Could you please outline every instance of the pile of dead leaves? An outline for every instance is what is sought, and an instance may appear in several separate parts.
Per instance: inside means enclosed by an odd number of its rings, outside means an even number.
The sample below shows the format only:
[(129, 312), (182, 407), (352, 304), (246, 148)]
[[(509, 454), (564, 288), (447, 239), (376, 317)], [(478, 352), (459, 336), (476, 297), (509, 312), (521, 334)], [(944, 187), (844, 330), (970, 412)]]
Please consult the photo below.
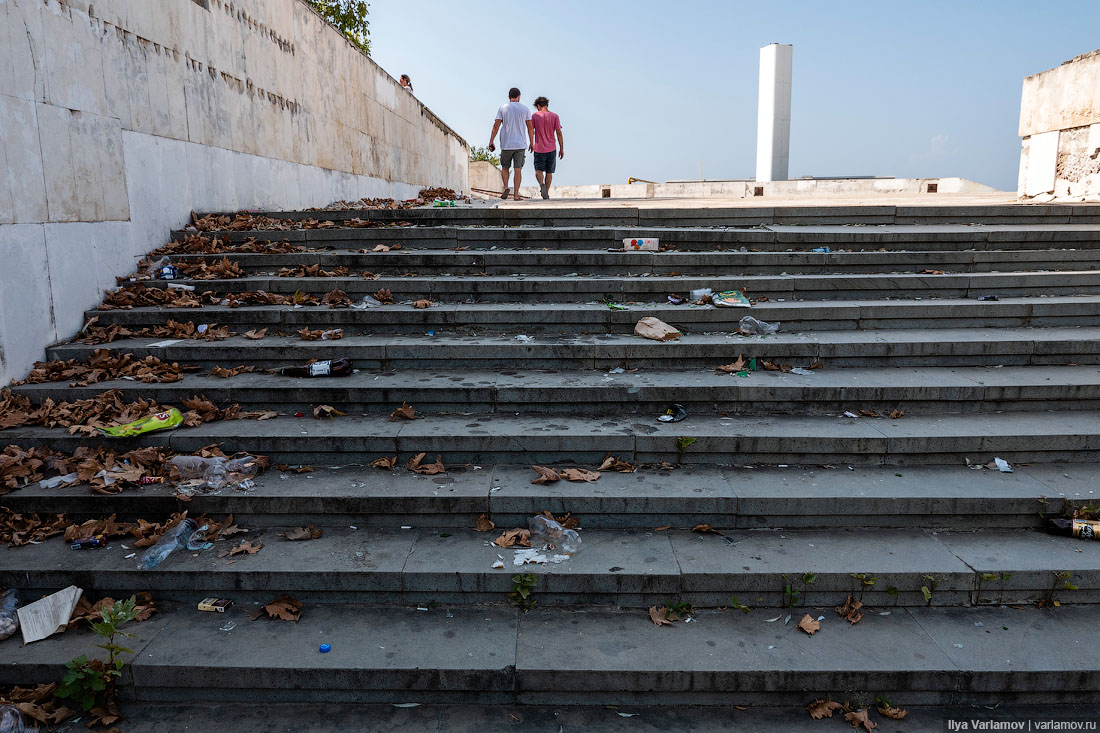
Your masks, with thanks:
[(101, 446), (95, 449), (83, 445), (70, 455), (39, 447), (27, 450), (10, 444), (0, 454), (0, 495), (47, 477), (47, 473), (58, 476), (76, 475), (75, 480), (60, 484), (87, 483), (97, 493), (112, 494), (121, 492), (124, 483), (137, 483), (141, 478), (149, 476), (162, 476), (167, 474), (168, 454), (161, 448), (142, 448), (118, 454)]
[[(114, 598), (106, 597), (101, 599), (94, 604), (89, 601), (86, 596), (82, 595), (68, 622), (68, 631), (76, 628), (83, 622), (89, 625), (102, 621), (102, 611), (113, 607), (116, 602)], [(134, 619), (135, 622), (142, 622), (149, 619), (158, 609), (149, 592), (135, 593), (136, 602), (135, 607), (137, 614)]]
[(272, 410), (243, 411), (238, 403), (233, 403), (225, 407), (220, 408), (205, 396), (201, 395), (182, 400), (181, 403), (189, 412), (183, 413), (184, 425), (191, 427), (204, 423), (223, 420), (248, 419), (265, 420), (277, 417), (278, 413)]
[(49, 537), (65, 532), (70, 523), (66, 515), (60, 514), (41, 516), (37, 514), (19, 514), (6, 507), (0, 507), (0, 543), (6, 544), (10, 547), (17, 547), (40, 542)]
[(420, 453), (410, 459), (406, 466), (408, 470), (418, 474), (427, 475), (432, 475), (446, 472), (446, 470), (439, 454), (435, 463), (425, 464), (423, 462), (426, 457), (426, 453)]
[(252, 373), (256, 371), (256, 367), (251, 365), (242, 365), (229, 369), (219, 366), (214, 367), (209, 371), (209, 376), (224, 378), (228, 378), (236, 376), (243, 373)]
[(355, 201), (337, 201), (325, 207), (306, 209), (310, 211), (363, 210), (405, 210), (421, 206), (427, 206), (437, 200), (455, 201), (463, 197), (451, 189), (443, 187), (432, 187), (419, 190), (418, 198), (400, 201), (390, 198), (365, 198)]
[[(867, 732), (871, 731), (878, 727), (878, 724), (870, 719), (870, 708), (854, 709), (849, 702), (840, 703), (829, 699), (817, 699), (808, 704), (806, 708), (811, 717), (816, 720), (833, 717), (834, 712), (842, 712), (844, 720), (850, 724), (853, 729), (863, 728)], [(908, 711), (885, 702), (877, 706), (877, 712), (885, 717), (894, 720), (901, 720), (907, 716)]]
[(294, 598), (286, 595), (277, 598), (255, 611), (248, 613), (249, 618), (254, 621), (265, 615), (270, 618), (297, 622), (301, 617), (303, 603)]
[(267, 292), (263, 290), (255, 290), (236, 293), (227, 293), (224, 298), (224, 302), (227, 307), (235, 308), (245, 305), (261, 306), (266, 305), (316, 305), (320, 301), (314, 295), (297, 291), (289, 296)]
[(531, 467), (538, 475), (537, 479), (532, 480), (532, 484), (537, 484), (542, 485), (555, 482), (561, 479), (569, 481), (578, 481), (591, 482), (596, 480), (600, 477), (601, 473), (582, 469), (572, 468), (560, 470), (542, 466), (532, 465)]
[(382, 304), (394, 304), (394, 299), (390, 289), (381, 289), (374, 294), (374, 298), (378, 300)]
[(32, 721), (51, 727), (79, 713), (67, 707), (54, 695), (58, 687), (57, 683), (39, 684), (33, 688), (13, 687), (10, 691), (0, 694), (0, 705), (11, 705), (18, 709), (28, 724)]
[(206, 291), (201, 294), (183, 287), (147, 287), (144, 282), (128, 283), (117, 289), (108, 291), (98, 309), (102, 311), (124, 309), (131, 309), (135, 307), (198, 308), (218, 303), (220, 299), (212, 291)]
[(144, 270), (153, 263), (152, 257), (180, 254), (211, 254), (244, 253), (278, 254), (311, 251), (307, 246), (296, 245), (286, 241), (275, 242), (265, 241), (257, 241), (255, 237), (250, 237), (241, 242), (229, 242), (219, 238), (211, 238), (199, 233), (188, 233), (182, 242), (170, 242), (154, 250), (147, 259), (139, 262), (139, 268)]
[(300, 338), (307, 341), (322, 340), (338, 340), (343, 338), (344, 333), (342, 328), (323, 330), (324, 329), (311, 330), (307, 327), (304, 327), (297, 332)]
[(315, 264), (308, 266), (299, 266), (295, 268), (283, 267), (277, 274), (278, 277), (292, 277), (296, 278), (315, 277), (325, 278), (338, 277), (347, 277), (349, 274), (349, 269), (344, 266), (339, 266), (330, 271), (321, 269), (320, 264)]
[(209, 262), (204, 258), (192, 260), (178, 260), (173, 263), (180, 273), (191, 279), (200, 280), (229, 279), (235, 279), (245, 276), (238, 262), (230, 261), (226, 256), (221, 259)]
[(351, 306), (351, 300), (347, 293), (339, 289), (335, 289), (325, 294), (321, 299), (321, 303), (329, 306), (329, 308), (345, 308)]
[(139, 358), (131, 354), (118, 354), (105, 349), (96, 349), (86, 363), (75, 359), (63, 361), (35, 362), (34, 367), (24, 380), (12, 383), (16, 385), (31, 384), (73, 380), (69, 386), (85, 386), (108, 380), (125, 379), (147, 383), (168, 383), (182, 380), (182, 371), (196, 371), (200, 367), (164, 362), (153, 356)]
[(224, 340), (232, 336), (226, 327), (220, 327), (216, 324), (197, 324), (193, 322), (179, 322), (169, 319), (167, 324), (137, 329), (131, 329), (117, 323), (103, 327), (95, 325), (99, 319), (97, 315), (86, 323), (78, 338), (72, 340), (77, 343), (94, 344), (110, 343), (120, 338), (148, 338), (152, 337), (214, 341)]
[(0, 430), (27, 425), (40, 425), (48, 428), (69, 427), (71, 434), (97, 435), (96, 428), (130, 423), (151, 414), (165, 410), (153, 400), (139, 400), (129, 403), (124, 403), (122, 390), (115, 389), (109, 390), (87, 399), (56, 403), (48, 398), (38, 406), (33, 406), (29, 398), (13, 394), (7, 389), (0, 391)]
[(852, 596), (848, 595), (845, 603), (841, 606), (836, 607), (836, 613), (853, 625), (859, 622), (864, 617), (861, 609), (863, 605), (862, 601), (854, 600)]

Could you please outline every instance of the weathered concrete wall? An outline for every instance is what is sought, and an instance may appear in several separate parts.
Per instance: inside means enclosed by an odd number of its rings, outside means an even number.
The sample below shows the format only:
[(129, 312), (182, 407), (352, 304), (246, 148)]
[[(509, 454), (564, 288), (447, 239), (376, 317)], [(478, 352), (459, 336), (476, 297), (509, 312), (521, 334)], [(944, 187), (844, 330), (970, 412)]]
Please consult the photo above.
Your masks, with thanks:
[(468, 149), (464, 141), (300, 0), (103, 0), (0, 0), (0, 159), (4, 164), (0, 195), (0, 384), (23, 373), (50, 342), (72, 336), (82, 325), (82, 314), (145, 252), (158, 245), (195, 210), (308, 207), (367, 196), (412, 197), (423, 186), (468, 187)]
[(1042, 200), (1100, 200), (1100, 49), (1067, 61), (1058, 67), (1025, 78), (1023, 85), (1019, 131), (1022, 143), (1018, 192), (1021, 196), (1038, 197)]
[(485, 191), (502, 191), (502, 183), (500, 175), (500, 169), (487, 161), (475, 161), (470, 163), (469, 172), (470, 189), (474, 188), (481, 189)]

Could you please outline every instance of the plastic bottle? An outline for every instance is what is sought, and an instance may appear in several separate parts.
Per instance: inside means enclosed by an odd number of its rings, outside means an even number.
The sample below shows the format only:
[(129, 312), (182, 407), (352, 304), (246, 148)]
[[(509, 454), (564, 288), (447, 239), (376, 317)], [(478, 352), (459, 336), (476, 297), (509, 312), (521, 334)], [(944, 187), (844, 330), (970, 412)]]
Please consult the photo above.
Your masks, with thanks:
[(13, 705), (0, 705), (0, 733), (25, 733), (26, 730), (21, 712)]
[(745, 335), (754, 335), (775, 334), (779, 329), (781, 323), (769, 323), (758, 320), (751, 316), (745, 316), (740, 319), (739, 324), (738, 333)]
[(156, 567), (175, 551), (185, 546), (190, 537), (197, 529), (197, 523), (189, 517), (170, 529), (151, 547), (141, 556), (138, 565), (139, 570), (149, 570)]
[(1059, 535), (1076, 537), (1081, 539), (1100, 540), (1100, 521), (1092, 520), (1053, 518), (1048, 520), (1047, 528), (1050, 533)]
[(16, 610), (19, 600), (18, 590), (10, 589), (0, 596), (0, 641), (10, 637), (19, 629), (19, 622)]
[(343, 358), (334, 360), (318, 361), (307, 365), (284, 367), (279, 370), (280, 375), (286, 376), (309, 378), (333, 376), (338, 377), (349, 376), (353, 371), (351, 362), (347, 359)]
[(566, 555), (576, 554), (580, 550), (581, 539), (578, 533), (573, 530), (565, 529), (556, 521), (540, 515), (529, 519), (528, 526), (531, 533), (530, 542), (532, 548), (553, 550)]

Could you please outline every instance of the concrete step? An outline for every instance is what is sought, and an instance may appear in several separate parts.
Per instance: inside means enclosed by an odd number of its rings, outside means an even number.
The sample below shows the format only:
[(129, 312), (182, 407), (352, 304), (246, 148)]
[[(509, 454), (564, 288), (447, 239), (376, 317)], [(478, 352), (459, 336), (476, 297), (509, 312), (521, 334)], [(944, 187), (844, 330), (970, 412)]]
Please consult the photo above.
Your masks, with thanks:
[(582, 465), (598, 464), (608, 452), (632, 463), (684, 462), (729, 465), (757, 464), (852, 465), (961, 465), (966, 459), (984, 464), (997, 455), (1014, 463), (1039, 462), (1095, 462), (1100, 454), (1100, 413), (1089, 411), (918, 416), (895, 419), (789, 416), (731, 417), (697, 417), (681, 423), (664, 423), (627, 416), (595, 418), (485, 415), (431, 417), (425, 420), (392, 422), (384, 417), (349, 416), (325, 421), (309, 418), (281, 417), (261, 422), (249, 420), (223, 421), (120, 440), (69, 435), (65, 429), (19, 428), (4, 432), (6, 443), (27, 446), (42, 444), (70, 452), (82, 446), (112, 445), (124, 450), (143, 445), (162, 445), (181, 453), (191, 453), (214, 442), (226, 450), (270, 455), (276, 463), (350, 464), (367, 462), (381, 455), (399, 455), (402, 461), (419, 452), (442, 455), (444, 463), (513, 464), (575, 462)]
[(652, 418), (674, 403), (683, 404), (692, 417), (722, 415), (758, 415), (775, 414), (836, 415), (847, 411), (872, 410), (884, 415), (900, 409), (908, 415), (1036, 410), (1100, 410), (1100, 370), (1095, 367), (915, 368), (815, 370), (808, 376), (760, 369), (741, 377), (705, 370), (609, 374), (602, 372), (531, 372), (465, 371), (460, 375), (441, 371), (416, 374), (362, 371), (344, 378), (303, 379), (263, 373), (244, 374), (228, 379), (186, 373), (180, 382), (151, 385), (118, 379), (75, 388), (63, 382), (22, 385), (12, 389), (36, 404), (87, 399), (109, 389), (121, 389), (125, 400), (149, 399), (168, 406), (201, 394), (220, 404), (239, 403), (245, 410), (273, 409), (283, 413), (308, 412), (314, 404), (331, 404), (349, 413), (387, 415), (407, 401), (421, 414), (586, 415), (637, 415)]
[[(843, 223), (835, 225), (763, 225), (751, 227), (721, 226), (717, 227), (681, 226), (619, 228), (595, 225), (589, 226), (526, 224), (508, 227), (478, 226), (449, 226), (222, 231), (205, 232), (203, 236), (239, 243), (252, 238), (261, 241), (290, 241), (314, 249), (372, 249), (375, 245), (400, 243), (403, 248), (440, 250), (464, 247), (474, 251), (496, 248), (530, 250), (546, 249), (621, 250), (623, 239), (642, 237), (659, 238), (663, 244), (684, 252), (742, 249), (764, 252), (806, 252), (821, 247), (867, 252), (881, 249), (907, 251), (1009, 251), (1041, 248), (1090, 250), (1100, 246), (1100, 228), (1096, 224), (944, 225), (854, 225)], [(173, 240), (181, 241), (195, 232), (173, 231)]]
[(995, 302), (956, 298), (924, 298), (897, 300), (777, 300), (757, 304), (752, 309), (669, 304), (666, 299), (648, 303), (631, 302), (615, 310), (602, 303), (438, 303), (424, 310), (403, 303), (362, 310), (321, 306), (207, 306), (199, 310), (187, 308), (140, 307), (128, 310), (87, 311), (84, 319), (98, 318), (97, 326), (117, 324), (138, 328), (165, 324), (169, 321), (222, 324), (240, 330), (264, 327), (291, 332), (303, 328), (342, 327), (346, 335), (375, 333), (436, 334), (508, 332), (572, 335), (578, 333), (632, 333), (638, 319), (653, 315), (687, 333), (736, 331), (740, 320), (745, 314), (770, 323), (781, 322), (783, 332), (931, 328), (1092, 326), (1100, 315), (1100, 295), (1002, 298)]
[(521, 226), (704, 227), (751, 227), (765, 225), (959, 225), (1094, 225), (1100, 223), (1100, 207), (1094, 204), (1004, 205), (926, 205), (916, 206), (872, 205), (746, 206), (722, 208), (642, 207), (632, 203), (625, 206), (543, 208), (539, 207), (453, 208), (426, 208), (406, 210), (354, 210), (261, 212), (266, 216), (291, 220), (311, 220), (341, 222), (354, 219), (383, 223), (407, 222), (423, 227), (446, 226)]
[[(217, 703), (128, 701), (123, 707), (128, 719), (141, 721), (145, 733), (174, 733), (186, 725), (202, 731), (222, 727), (237, 733), (267, 733), (288, 730), (287, 721), (311, 720), (311, 733), (343, 733), (350, 730), (474, 731), (519, 724), (531, 733), (559, 733), (563, 731), (586, 730), (613, 733), (637, 733), (641, 724), (648, 731), (712, 731), (742, 729), (762, 733), (814, 733), (823, 725), (808, 716), (805, 703), (780, 706), (699, 705), (572, 705), (564, 706), (523, 704), (419, 704), (411, 709), (382, 703), (263, 703), (229, 702)], [(871, 712), (881, 733), (934, 733), (949, 730), (949, 724), (974, 721), (1023, 722), (1032, 721), (1033, 731), (1040, 722), (1069, 720), (1067, 714), (1082, 722), (1095, 720), (1098, 706), (1075, 704), (1069, 713), (1064, 705), (993, 705), (918, 706), (904, 705), (909, 714), (903, 721), (893, 721)], [(619, 699), (609, 693), (607, 700)]]
[(567, 336), (532, 336), (528, 342), (509, 336), (348, 336), (336, 341), (304, 341), (296, 337), (267, 337), (257, 342), (238, 337), (216, 342), (179, 341), (155, 347), (165, 339), (121, 339), (106, 345), (63, 344), (47, 349), (48, 359), (87, 359), (99, 348), (143, 357), (152, 355), (166, 361), (210, 367), (249, 364), (266, 367), (283, 366), (313, 359), (349, 358), (362, 370), (486, 370), (607, 369), (616, 367), (672, 370), (686, 365), (707, 370), (735, 360), (739, 355), (805, 366), (818, 359), (827, 367), (998, 366), (1100, 364), (1100, 328), (987, 328), (815, 331), (760, 337), (747, 337), (726, 333), (686, 335), (674, 341), (661, 343), (626, 334)]
[(489, 544), (498, 535), (465, 528), (327, 528), (318, 540), (290, 542), (277, 535), (290, 527), (252, 527), (235, 515), (235, 523), (250, 530), (244, 540), (264, 545), (258, 553), (219, 558), (241, 542), (241, 536), (219, 541), (208, 551), (175, 553), (152, 571), (136, 569), (141, 550), (120, 539), (98, 550), (73, 552), (60, 536), (32, 546), (0, 549), (0, 584), (33, 598), (72, 584), (96, 595), (124, 596), (146, 590), (158, 598), (183, 602), (209, 596), (232, 598), (237, 603), (268, 600), (284, 592), (308, 603), (474, 604), (507, 602), (514, 573), (533, 573), (538, 581), (531, 591), (540, 604), (644, 608), (674, 599), (708, 608), (729, 606), (731, 594), (754, 609), (841, 605), (850, 593), (871, 607), (905, 607), (1034, 604), (1048, 598), (1067, 605), (1100, 603), (1100, 544), (1028, 530), (930, 531), (909, 529), (727, 530), (718, 535), (674, 530), (580, 530), (581, 552), (556, 563), (524, 564), (525, 550), (505, 549)]
[[(800, 251), (759, 252), (733, 251), (608, 252), (602, 249), (505, 249), (458, 251), (419, 247), (420, 243), (413, 239), (416, 249), (406, 244), (403, 249), (387, 252), (315, 251), (280, 254), (233, 253), (226, 256), (251, 275), (276, 275), (282, 268), (315, 265), (327, 270), (343, 266), (356, 273), (365, 270), (387, 277), (416, 271), (421, 276), (443, 274), (476, 274), (505, 275), (522, 272), (537, 272), (545, 275), (574, 273), (597, 274), (646, 273), (659, 276), (684, 275), (799, 273), (803, 274), (897, 272), (913, 273), (925, 269), (966, 272), (1037, 270), (1081, 270), (1095, 268), (1098, 254), (1094, 249), (1065, 249), (1041, 248), (1009, 250), (911, 251), (901, 249), (820, 253)], [(173, 261), (211, 260), (215, 255), (173, 255)], [(1072, 242), (1052, 243), (1063, 246)]]
[[(1083, 271), (932, 274), (779, 275), (644, 277), (618, 276), (489, 276), (387, 277), (369, 281), (361, 277), (304, 278), (250, 277), (222, 280), (181, 280), (199, 293), (211, 292), (217, 295), (261, 290), (286, 296), (299, 291), (321, 295), (336, 288), (355, 299), (387, 288), (399, 302), (425, 298), (444, 303), (472, 299), (477, 302), (588, 302), (646, 300), (665, 300), (668, 292), (687, 296), (692, 289), (710, 288), (716, 292), (743, 289), (750, 298), (826, 300), (921, 297), (972, 298), (992, 294), (1009, 297), (1100, 294), (1100, 270)], [(168, 281), (150, 281), (148, 287), (167, 287)]]
[[(509, 608), (434, 608), (424, 612), (402, 607), (306, 606), (298, 623), (269, 620), (248, 621), (242, 605), (222, 615), (205, 614), (183, 605), (171, 607), (131, 629), (138, 637), (127, 641), (137, 654), (123, 672), (124, 696), (145, 701), (348, 702), (574, 705), (582, 704), (803, 705), (816, 698), (872, 700), (881, 695), (903, 706), (927, 704), (1070, 703), (1075, 712), (1100, 700), (1100, 670), (1090, 655), (1078, 653), (1094, 636), (1095, 612), (1090, 608), (1028, 609), (893, 609), (885, 617), (873, 612), (852, 627), (829, 609), (810, 610), (826, 618), (812, 639), (781, 619), (767, 624), (768, 612), (700, 611), (689, 624), (657, 629), (641, 611), (537, 609), (525, 615)], [(81, 653), (96, 654), (94, 636), (87, 631), (71, 631), (24, 648), (11, 641), (0, 682), (57, 679), (65, 662)], [(424, 730), (424, 721), (418, 715), (408, 729)], [(330, 654), (316, 652), (321, 642), (332, 644)], [(220, 630), (229, 620), (237, 623), (230, 632)], [(605, 709), (610, 721), (622, 719)]]
[(1069, 502), (1082, 507), (1098, 499), (1090, 491), (1100, 474), (1097, 464), (1055, 464), (1017, 465), (1012, 473), (967, 470), (964, 466), (856, 467), (725, 468), (711, 465), (687, 464), (671, 469), (643, 465), (633, 473), (604, 472), (595, 483), (562, 481), (543, 486), (530, 484), (536, 474), (527, 466), (450, 466), (444, 475), (422, 476), (400, 467), (391, 472), (360, 466), (324, 467), (303, 475), (272, 470), (258, 477), (250, 490), (225, 489), (195, 493), (185, 507), (176, 499), (176, 489), (169, 486), (130, 487), (116, 495), (95, 494), (83, 485), (48, 490), (34, 483), (2, 497), (3, 505), (18, 513), (67, 514), (80, 521), (116, 514), (122, 522), (163, 517), (186, 507), (192, 516), (233, 514), (242, 525), (254, 528), (312, 524), (323, 527), (396, 528), (402, 527), (471, 528), (479, 515), (488, 514), (500, 528), (525, 526), (528, 518), (543, 511), (578, 516), (586, 529), (652, 529), (663, 525), (684, 529), (707, 523), (718, 529), (903, 527), (910, 529), (1042, 528), (1044, 517), (1061, 515)]

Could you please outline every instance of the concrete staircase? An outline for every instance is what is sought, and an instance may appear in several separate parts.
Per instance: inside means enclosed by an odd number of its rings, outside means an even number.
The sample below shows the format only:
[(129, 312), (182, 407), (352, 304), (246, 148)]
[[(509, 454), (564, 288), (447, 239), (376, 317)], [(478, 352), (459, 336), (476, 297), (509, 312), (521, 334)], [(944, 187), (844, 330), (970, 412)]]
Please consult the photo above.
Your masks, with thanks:
[[(265, 549), (227, 562), (210, 551), (173, 557), (156, 571), (138, 572), (117, 539), (108, 549), (76, 553), (55, 537), (37, 546), (0, 550), (0, 583), (36, 595), (76, 583), (94, 597), (150, 590), (165, 610), (138, 626), (125, 695), (142, 700), (594, 704), (796, 705), (827, 696), (913, 705), (1100, 703), (1100, 668), (1091, 652), (1100, 588), (1100, 544), (1044, 535), (1043, 517), (1094, 502), (1100, 460), (1100, 207), (896, 207), (769, 209), (467, 209), (274, 213), (280, 220), (329, 219), (335, 227), (205, 233), (229, 241), (291, 241), (312, 250), (285, 254), (229, 253), (246, 277), (190, 282), (198, 292), (346, 293), (354, 300), (387, 288), (398, 303), (364, 310), (291, 305), (88, 311), (100, 326), (147, 327), (174, 321), (269, 329), (267, 338), (156, 344), (156, 338), (55, 345), (49, 359), (87, 359), (96, 348), (200, 366), (177, 383), (32, 384), (14, 388), (35, 402), (80, 399), (111, 388), (169, 405), (196, 394), (281, 413), (275, 420), (218, 422), (111, 444), (119, 449), (156, 444), (187, 453), (213, 443), (319, 469), (309, 474), (265, 474), (253, 490), (197, 494), (185, 507), (191, 514), (232, 515)], [(182, 507), (168, 486), (135, 487), (117, 495), (29, 486), (0, 498), (12, 511), (159, 519)], [(514, 567), (512, 553), (471, 528), (482, 513), (507, 530), (543, 510), (580, 516), (584, 549), (563, 564)], [(71, 632), (25, 648), (5, 642), (0, 684), (55, 679), (63, 662), (90, 648), (89, 635)], [(205, 375), (213, 365), (269, 367), (348, 357), (359, 371), (347, 378), (303, 380), (256, 372), (223, 379)], [(604, 472), (598, 482), (533, 485), (530, 464), (595, 467), (608, 453), (641, 466), (635, 473)], [(669, 305), (665, 295), (699, 288), (744, 289), (760, 302), (750, 310)], [(0, 443), (73, 449), (102, 441), (41, 427), (0, 432)], [(307, 603), (300, 622), (247, 621), (243, 611), (285, 593)], [(432, 477), (365, 467), (375, 457), (441, 456), (448, 471)], [(761, 369), (742, 378), (713, 370), (740, 357), (818, 369), (808, 376)], [(694, 622), (658, 629), (643, 610), (670, 600), (695, 604)], [(683, 339), (657, 344), (631, 334), (637, 320), (650, 314), (683, 329)], [(506, 599), (515, 572), (535, 573), (537, 609), (523, 614)], [(747, 314), (784, 325), (774, 337), (739, 337), (736, 321)], [(626, 236), (657, 236), (675, 252), (612, 253)], [(280, 268), (315, 265), (352, 272), (346, 277), (277, 277)], [(851, 626), (833, 611), (850, 593), (863, 599), (867, 616)], [(194, 602), (211, 594), (237, 601), (227, 617), (199, 613)], [(319, 540), (287, 543), (276, 533), (309, 522), (325, 529)], [(343, 327), (341, 341), (302, 341), (294, 331)], [(654, 420), (672, 402), (687, 407), (688, 420), (669, 425)], [(387, 415), (407, 400), (425, 419), (392, 423)], [(805, 612), (826, 619), (812, 638), (794, 628)], [(321, 403), (350, 413), (331, 422), (307, 417)], [(996, 456), (1014, 463), (1014, 473), (974, 469)], [(409, 226), (342, 226), (354, 219)]]

